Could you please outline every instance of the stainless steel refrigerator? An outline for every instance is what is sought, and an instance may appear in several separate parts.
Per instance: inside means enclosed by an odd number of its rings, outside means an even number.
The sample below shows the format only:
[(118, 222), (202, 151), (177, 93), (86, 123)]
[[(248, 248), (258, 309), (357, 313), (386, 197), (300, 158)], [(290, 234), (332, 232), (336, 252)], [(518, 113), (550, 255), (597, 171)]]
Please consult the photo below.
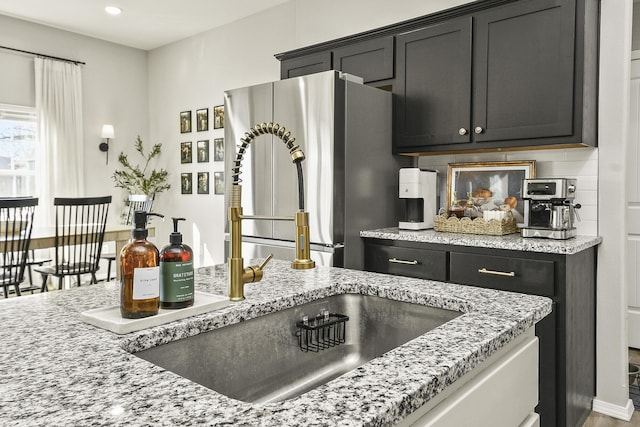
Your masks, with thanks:
[[(319, 265), (341, 266), (358, 269), (363, 269), (363, 245), (359, 236), (360, 230), (394, 226), (399, 222), (398, 173), (400, 167), (408, 166), (410, 160), (391, 155), (392, 122), (392, 96), (389, 92), (363, 85), (354, 78), (336, 71), (328, 71), (315, 74), (226, 91), (224, 97), (225, 125), (225, 207), (229, 206), (232, 166), (240, 139), (251, 127), (263, 122), (277, 123), (289, 130), (307, 157), (303, 162), (305, 209), (309, 214), (311, 257)], [(241, 176), (243, 213), (247, 215), (293, 216), (298, 208), (297, 174), (288, 152), (280, 139), (271, 135), (262, 135), (252, 142), (242, 163)], [(242, 220), (243, 250), (244, 259), (260, 258), (272, 253), (279, 259), (295, 259), (294, 228), (293, 222)]]

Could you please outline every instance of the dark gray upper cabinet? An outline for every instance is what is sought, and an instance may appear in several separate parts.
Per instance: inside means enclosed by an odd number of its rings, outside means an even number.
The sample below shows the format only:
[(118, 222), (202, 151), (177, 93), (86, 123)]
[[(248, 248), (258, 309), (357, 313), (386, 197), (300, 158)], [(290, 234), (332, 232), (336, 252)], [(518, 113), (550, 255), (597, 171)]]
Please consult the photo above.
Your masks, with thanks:
[(474, 76), (473, 117), (472, 124), (475, 142), (500, 141), (539, 138), (570, 137), (573, 133), (575, 8), (572, 1), (542, 0), (530, 0), (478, 14), (474, 18)]
[(341, 47), (306, 54), (281, 60), (281, 79), (285, 79), (332, 69), (352, 74), (363, 78), (365, 83), (375, 82), (393, 78), (394, 68), (394, 40), (393, 36), (371, 39), (358, 42), (350, 43)]
[(520, 149), (526, 147), (562, 147), (595, 146), (597, 139), (597, 75), (599, 0), (479, 0), (432, 14), (355, 35), (276, 55), (281, 62), (281, 76), (285, 78), (331, 69), (342, 70), (362, 77), (371, 85), (394, 90), (394, 125), (393, 150), (394, 154), (423, 155), (450, 152)]
[(383, 80), (392, 79), (394, 74), (394, 37), (390, 36), (382, 38), (369, 40), (358, 43), (352, 44), (333, 50), (333, 68), (348, 73), (358, 76), (363, 77), (365, 83), (369, 83)]
[(470, 143), (469, 126), (471, 110), (471, 51), (472, 47), (471, 32), (472, 20), (467, 17), (417, 30), (397, 37), (397, 74), (394, 86), (394, 136), (398, 146), (412, 151), (416, 147), (466, 143)]
[(330, 70), (332, 69), (332, 58), (330, 50), (325, 52), (320, 52), (286, 60), (281, 62), (281, 79), (285, 79)]
[[(512, 148), (520, 147), (596, 145), (596, 101), (595, 40), (585, 33), (587, 22), (595, 34), (597, 27), (597, 14), (592, 1), (558, 0), (522, 0), (475, 13), (467, 18), (443, 25), (439, 24), (397, 37), (396, 63), (397, 67), (394, 133), (394, 153), (404, 154)], [(591, 63), (585, 62), (585, 48), (593, 54), (587, 56)], [(472, 36), (467, 39), (468, 30)], [(466, 75), (469, 81), (462, 81)]]

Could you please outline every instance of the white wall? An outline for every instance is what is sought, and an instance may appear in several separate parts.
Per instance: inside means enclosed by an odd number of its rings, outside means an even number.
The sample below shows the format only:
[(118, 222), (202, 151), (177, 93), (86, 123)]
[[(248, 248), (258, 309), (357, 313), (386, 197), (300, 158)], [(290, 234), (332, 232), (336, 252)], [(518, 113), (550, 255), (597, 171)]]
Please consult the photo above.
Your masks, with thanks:
[[(114, 195), (114, 202), (110, 210), (110, 221), (115, 222), (122, 206), (123, 192), (114, 188), (111, 176), (117, 165), (117, 155), (121, 150), (132, 152), (132, 143), (138, 133), (145, 140), (148, 135), (148, 107), (147, 52), (126, 47), (84, 36), (0, 15), (0, 38), (2, 45), (24, 50), (86, 62), (82, 67), (84, 136), (85, 145), (84, 158), (86, 175), (85, 188), (87, 196)], [(35, 106), (33, 56), (0, 49), (0, 103)], [(107, 166), (104, 153), (98, 150), (101, 128), (104, 123), (114, 123), (116, 137), (112, 142)]]

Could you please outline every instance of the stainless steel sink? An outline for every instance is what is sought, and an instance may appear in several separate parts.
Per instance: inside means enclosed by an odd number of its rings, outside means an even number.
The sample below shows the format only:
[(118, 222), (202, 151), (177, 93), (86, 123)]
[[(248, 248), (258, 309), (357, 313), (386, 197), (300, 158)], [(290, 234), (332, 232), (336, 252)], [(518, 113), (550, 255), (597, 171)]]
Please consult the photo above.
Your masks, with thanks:
[[(242, 401), (256, 403), (281, 401), (298, 396), (358, 367), (390, 350), (403, 344), (460, 315), (458, 312), (370, 296), (343, 294), (319, 300), (139, 352), (135, 355), (229, 397)], [(299, 345), (296, 323), (306, 316), (312, 318), (326, 310), (350, 316), (346, 326), (344, 343), (316, 352), (303, 352)]]

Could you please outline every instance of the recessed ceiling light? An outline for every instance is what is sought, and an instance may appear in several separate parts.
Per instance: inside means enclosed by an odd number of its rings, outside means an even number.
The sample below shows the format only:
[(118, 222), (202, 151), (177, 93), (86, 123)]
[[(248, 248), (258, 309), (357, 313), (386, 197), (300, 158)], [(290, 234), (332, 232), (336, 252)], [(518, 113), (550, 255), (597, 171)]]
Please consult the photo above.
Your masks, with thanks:
[(122, 9), (118, 7), (114, 6), (109, 6), (105, 7), (105, 9), (106, 12), (111, 15), (118, 15), (122, 13)]

